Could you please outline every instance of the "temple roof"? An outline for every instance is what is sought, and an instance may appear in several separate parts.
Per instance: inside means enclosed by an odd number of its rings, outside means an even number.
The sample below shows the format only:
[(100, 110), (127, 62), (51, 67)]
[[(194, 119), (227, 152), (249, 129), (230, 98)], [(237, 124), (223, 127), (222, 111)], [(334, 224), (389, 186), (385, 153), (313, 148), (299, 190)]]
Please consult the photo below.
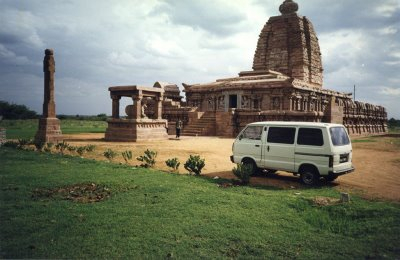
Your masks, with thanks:
[(218, 79), (214, 82), (190, 85), (183, 83), (186, 93), (194, 93), (215, 92), (219, 91), (242, 90), (246, 90), (250, 89), (255, 90), (275, 88), (290, 88), (302, 90), (319, 93), (327, 95), (332, 95), (341, 97), (350, 98), (349, 94), (344, 93), (321, 88), (317, 85), (306, 82), (299, 79), (295, 79), (287, 76), (279, 72), (268, 70), (270, 71), (258, 71), (257, 73), (251, 74), (253, 72), (240, 72), (242, 76), (220, 79)]
[(317, 36), (310, 21), (305, 17), (297, 15), (298, 4), (290, 0), (285, 0), (278, 9), (283, 15), (271, 17), (265, 25), (260, 33), (253, 61), (253, 70), (272, 70), (277, 71), (294, 78), (300, 79), (307, 82), (318, 85), (322, 87), (323, 77), (322, 72), (323, 72), (320, 49)]

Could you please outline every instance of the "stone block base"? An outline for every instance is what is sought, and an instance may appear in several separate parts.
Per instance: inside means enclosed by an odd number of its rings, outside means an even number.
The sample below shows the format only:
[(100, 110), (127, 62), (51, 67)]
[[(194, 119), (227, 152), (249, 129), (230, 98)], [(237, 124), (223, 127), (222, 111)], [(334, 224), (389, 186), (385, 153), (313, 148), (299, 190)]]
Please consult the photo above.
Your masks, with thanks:
[(168, 139), (167, 128), (167, 120), (159, 119), (155, 120), (151, 119), (108, 119), (108, 127), (105, 134), (105, 141), (116, 141), (131, 142), (155, 140), (161, 140)]
[(60, 126), (60, 120), (56, 118), (40, 118), (39, 121), (39, 128), (35, 136), (35, 141), (40, 141), (48, 143), (55, 143), (62, 142), (63, 138)]

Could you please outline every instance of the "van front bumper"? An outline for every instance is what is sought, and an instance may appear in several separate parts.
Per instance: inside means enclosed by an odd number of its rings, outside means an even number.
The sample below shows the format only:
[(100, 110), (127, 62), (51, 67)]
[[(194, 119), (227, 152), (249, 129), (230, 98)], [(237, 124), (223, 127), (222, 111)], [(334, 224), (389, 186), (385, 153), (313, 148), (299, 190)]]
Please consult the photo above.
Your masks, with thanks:
[(338, 177), (339, 176), (353, 172), (354, 172), (355, 168), (353, 167), (345, 169), (344, 170), (334, 171), (329, 171), (328, 176)]

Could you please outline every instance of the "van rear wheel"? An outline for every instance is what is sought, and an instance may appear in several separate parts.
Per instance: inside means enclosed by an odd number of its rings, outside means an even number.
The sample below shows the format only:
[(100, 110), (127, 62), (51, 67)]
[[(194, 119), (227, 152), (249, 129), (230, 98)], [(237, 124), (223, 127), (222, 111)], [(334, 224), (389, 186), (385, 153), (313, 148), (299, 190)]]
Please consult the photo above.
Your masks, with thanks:
[(300, 173), (300, 177), (301, 181), (303, 184), (311, 186), (316, 185), (319, 183), (319, 175), (314, 169), (310, 168), (304, 168)]

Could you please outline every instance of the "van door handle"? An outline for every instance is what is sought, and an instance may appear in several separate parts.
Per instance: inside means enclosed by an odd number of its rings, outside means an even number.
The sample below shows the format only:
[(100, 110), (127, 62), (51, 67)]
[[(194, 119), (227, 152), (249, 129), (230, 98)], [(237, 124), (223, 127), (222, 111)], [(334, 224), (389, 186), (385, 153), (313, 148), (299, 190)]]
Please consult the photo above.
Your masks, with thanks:
[(255, 147), (260, 147), (260, 145), (255, 145)]
[(267, 149), (268, 153), (270, 149), (270, 148), (268, 144)]

